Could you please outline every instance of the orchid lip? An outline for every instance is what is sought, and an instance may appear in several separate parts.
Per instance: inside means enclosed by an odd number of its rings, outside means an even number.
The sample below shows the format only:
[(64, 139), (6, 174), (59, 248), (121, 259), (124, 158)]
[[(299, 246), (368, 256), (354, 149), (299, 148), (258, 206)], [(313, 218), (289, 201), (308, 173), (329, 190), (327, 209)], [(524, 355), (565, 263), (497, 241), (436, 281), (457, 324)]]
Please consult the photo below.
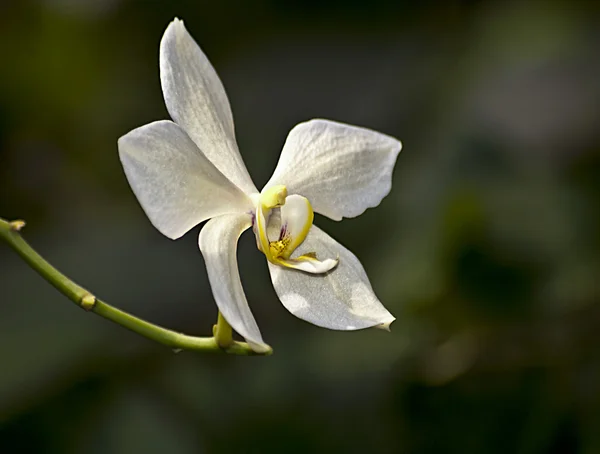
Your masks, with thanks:
[[(277, 185), (266, 190), (259, 198), (256, 209), (256, 226), (254, 230), (257, 237), (257, 245), (269, 262), (277, 265), (302, 271), (313, 274), (321, 274), (326, 273), (337, 266), (339, 260), (328, 259), (321, 262), (317, 257), (316, 252), (310, 252), (295, 258), (291, 258), (292, 254), (303, 242), (311, 229), (314, 218), (314, 212), (308, 199), (297, 194), (287, 195), (287, 188), (283, 185)], [(278, 240), (272, 241), (268, 238), (267, 229), (271, 211), (279, 208), (281, 216), (281, 223)]]

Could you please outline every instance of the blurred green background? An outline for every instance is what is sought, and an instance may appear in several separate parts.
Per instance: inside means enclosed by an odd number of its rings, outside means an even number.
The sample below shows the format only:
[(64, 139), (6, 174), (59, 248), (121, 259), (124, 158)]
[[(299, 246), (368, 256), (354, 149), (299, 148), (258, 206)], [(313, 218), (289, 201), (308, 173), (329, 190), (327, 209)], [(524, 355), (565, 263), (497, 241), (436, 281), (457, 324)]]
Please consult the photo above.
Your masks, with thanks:
[(395, 169), (392, 192), (378, 208), (340, 224), (317, 216), (316, 222), (360, 257), (379, 297), (398, 318), (389, 334), (376, 330), (347, 333), (326, 331), (292, 317), (277, 300), (264, 261), (249, 233), (242, 237), (239, 254), (244, 287), (265, 339), (276, 350), (272, 357), (245, 358), (172, 352), (76, 308), (32, 271), (5, 245), (0, 244), (0, 453), (309, 453), (313, 452), (490, 453), (600, 453), (600, 107), (600, 3), (591, 1), (270, 1), (1, 0), (0, 15), (0, 217), (27, 220), (26, 238), (59, 269), (110, 303), (163, 326), (196, 335), (208, 335), (217, 313), (197, 243), (198, 228), (174, 243), (153, 229), (129, 188), (118, 159), (116, 139), (137, 126), (167, 117), (159, 84), (158, 45), (166, 25), (178, 15), (218, 69), (231, 101), (241, 153), (259, 189), (270, 176), (288, 131), (299, 122), (319, 116), (368, 127), (400, 138), (405, 145)]

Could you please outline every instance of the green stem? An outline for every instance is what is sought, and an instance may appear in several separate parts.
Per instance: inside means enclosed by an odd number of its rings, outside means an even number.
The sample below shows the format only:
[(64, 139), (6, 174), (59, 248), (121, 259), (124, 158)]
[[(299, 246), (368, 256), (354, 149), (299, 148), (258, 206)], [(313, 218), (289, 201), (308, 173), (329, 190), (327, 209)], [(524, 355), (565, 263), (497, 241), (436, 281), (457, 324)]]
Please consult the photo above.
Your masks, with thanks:
[(220, 313), (214, 329), (214, 337), (194, 337), (163, 328), (122, 311), (102, 301), (58, 271), (42, 257), (22, 238), (20, 231), (26, 224), (22, 221), (8, 222), (0, 218), (0, 238), (7, 242), (26, 263), (58, 290), (77, 305), (87, 311), (92, 312), (149, 339), (174, 349), (213, 352), (222, 352), (238, 355), (271, 355), (272, 349), (264, 353), (255, 353), (247, 343), (232, 340), (232, 329)]

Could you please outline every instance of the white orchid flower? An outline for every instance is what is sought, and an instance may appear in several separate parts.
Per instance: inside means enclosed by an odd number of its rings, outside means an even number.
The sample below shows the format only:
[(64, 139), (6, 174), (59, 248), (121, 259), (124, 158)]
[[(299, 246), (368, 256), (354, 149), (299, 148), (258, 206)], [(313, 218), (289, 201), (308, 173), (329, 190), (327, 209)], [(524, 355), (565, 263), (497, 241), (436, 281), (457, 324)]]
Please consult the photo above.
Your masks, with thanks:
[(391, 137), (366, 129), (326, 120), (311, 120), (296, 126), (290, 132), (273, 175), (260, 193), (250, 177), (237, 147), (231, 109), (220, 79), (209, 61), (180, 20), (175, 19), (167, 28), (160, 45), (160, 78), (166, 105), (173, 121), (157, 121), (135, 129), (118, 140), (119, 154), (128, 180), (143, 209), (154, 226), (168, 238), (177, 239), (197, 225), (209, 219), (199, 235), (199, 246), (205, 260), (212, 289), (219, 310), (227, 322), (259, 353), (267, 350), (242, 288), (236, 256), (238, 237), (252, 226), (259, 250), (266, 256), (274, 288), (283, 305), (294, 315), (318, 326), (336, 330), (354, 330), (372, 327), (388, 327), (394, 318), (376, 297), (363, 267), (355, 255), (313, 224), (313, 211), (335, 220), (359, 216), (368, 208), (377, 206), (391, 189), (391, 174), (402, 143)]

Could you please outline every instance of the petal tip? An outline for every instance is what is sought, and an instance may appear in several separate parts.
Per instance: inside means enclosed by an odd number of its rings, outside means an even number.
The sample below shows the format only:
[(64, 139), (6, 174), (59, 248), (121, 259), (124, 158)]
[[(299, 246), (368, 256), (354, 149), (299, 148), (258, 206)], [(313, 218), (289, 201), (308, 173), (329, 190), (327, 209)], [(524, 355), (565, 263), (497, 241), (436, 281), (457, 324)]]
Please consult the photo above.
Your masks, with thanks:
[(400, 140), (396, 139), (395, 139), (397, 143), (396, 144), (396, 153), (399, 153), (403, 148), (403, 144)]
[(130, 132), (118, 138), (117, 142), (117, 146), (118, 152), (120, 156), (125, 153), (126, 153), (126, 146), (130, 138), (131, 130)]
[(174, 18), (169, 25), (170, 26), (180, 26), (185, 27), (184, 22), (183, 20), (178, 18), (179, 17), (174, 17)]
[(162, 42), (164, 42), (167, 37), (171, 35), (175, 36), (175, 37), (179, 36), (183, 33), (187, 32), (184, 21), (176, 17), (168, 24), (168, 25), (164, 33)]
[(262, 343), (257, 343), (246, 340), (248, 344), (254, 352), (259, 354), (266, 355), (270, 355), (273, 353), (273, 349), (269, 345)]
[(375, 325), (375, 328), (383, 330), (388, 332), (392, 332), (391, 331), (390, 325), (397, 319), (393, 318), (391, 320)]

